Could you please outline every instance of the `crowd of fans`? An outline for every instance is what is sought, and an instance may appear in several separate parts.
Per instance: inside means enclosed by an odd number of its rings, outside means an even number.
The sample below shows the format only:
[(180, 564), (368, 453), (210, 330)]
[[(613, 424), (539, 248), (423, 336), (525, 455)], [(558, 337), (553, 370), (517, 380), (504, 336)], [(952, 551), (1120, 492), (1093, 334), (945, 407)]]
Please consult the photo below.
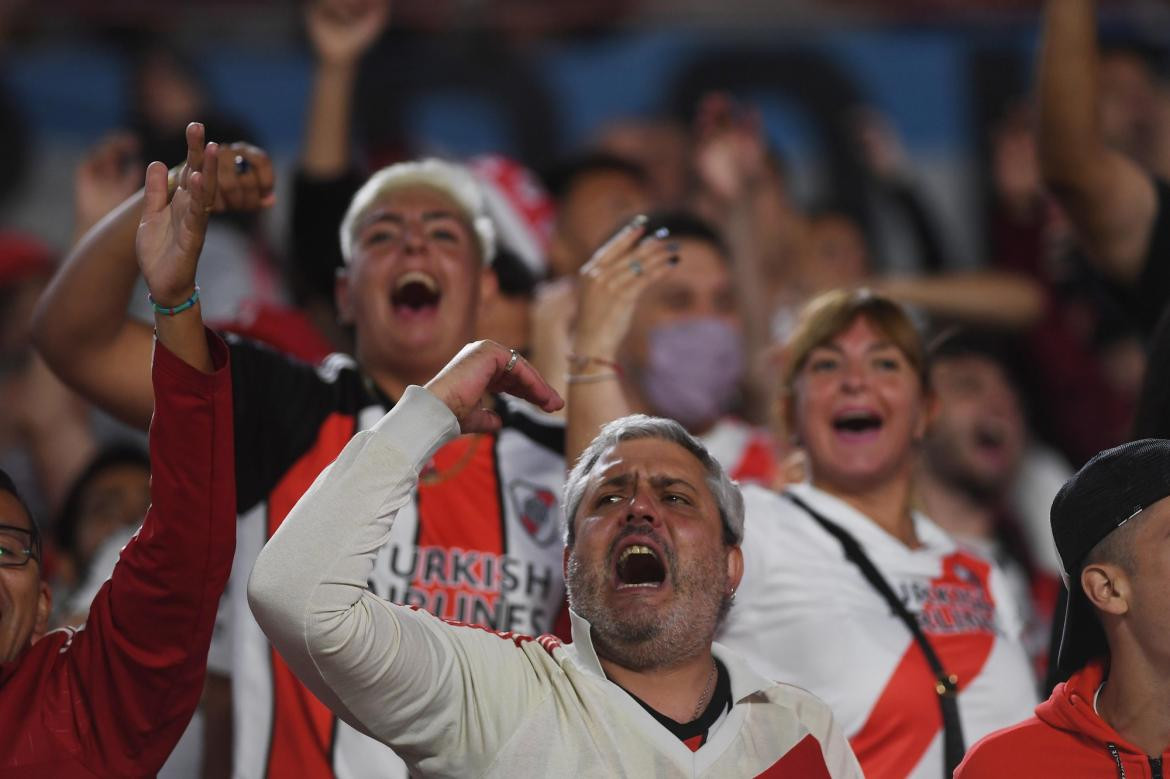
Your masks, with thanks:
[(799, 203), (755, 107), (723, 92), (702, 98), (688, 127), (664, 119), (615, 122), (547, 170), (499, 155), (366, 166), (377, 155), (354, 146), (355, 93), (363, 58), (394, 23), (389, 0), (315, 0), (303, 12), (314, 61), (303, 146), (289, 185), (290, 251), (277, 261), (258, 220), (277, 201), (274, 163), (242, 123), (216, 113), (187, 63), (162, 48), (141, 55), (125, 130), (96, 142), (75, 174), (73, 242), (60, 260), (36, 237), (0, 231), (0, 710), (10, 726), (0, 773), (194, 776), (619, 775), (964, 776), (1159, 776), (1170, 744), (1170, 647), (1160, 591), (1170, 492), (1170, 321), (1169, 94), (1144, 51), (1099, 45), (1094, 0), (1048, 0), (1033, 91), (990, 128), (993, 194), (986, 263), (976, 270), (952, 271), (941, 229), (895, 133), (872, 109), (855, 112), (853, 138), (882, 203), (909, 227), (916, 273), (883, 274), (867, 227), (845, 206)]

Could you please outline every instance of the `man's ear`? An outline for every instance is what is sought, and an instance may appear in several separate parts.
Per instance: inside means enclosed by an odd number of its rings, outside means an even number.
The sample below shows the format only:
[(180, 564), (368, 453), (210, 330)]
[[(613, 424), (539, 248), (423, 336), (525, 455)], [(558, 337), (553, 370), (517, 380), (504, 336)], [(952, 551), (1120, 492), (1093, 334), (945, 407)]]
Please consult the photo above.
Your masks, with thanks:
[(1090, 604), (1105, 613), (1120, 616), (1126, 614), (1129, 609), (1130, 588), (1127, 576), (1120, 566), (1109, 563), (1093, 563), (1085, 566), (1080, 577), (1080, 584)]
[(48, 630), (49, 619), (52, 609), (52, 593), (47, 582), (41, 581), (37, 604), (37, 611), (30, 643), (36, 643)]
[(338, 322), (343, 325), (354, 325), (353, 299), (349, 267), (341, 267), (336, 270), (335, 281), (335, 301), (338, 313)]
[(732, 546), (728, 551), (727, 561), (728, 585), (732, 594), (737, 590), (742, 579), (744, 568), (743, 554), (740, 545)]
[(482, 312), (488, 311), (490, 306), (499, 296), (499, 283), (498, 278), (494, 270), (489, 266), (483, 266), (480, 277), (479, 284), (479, 311)]

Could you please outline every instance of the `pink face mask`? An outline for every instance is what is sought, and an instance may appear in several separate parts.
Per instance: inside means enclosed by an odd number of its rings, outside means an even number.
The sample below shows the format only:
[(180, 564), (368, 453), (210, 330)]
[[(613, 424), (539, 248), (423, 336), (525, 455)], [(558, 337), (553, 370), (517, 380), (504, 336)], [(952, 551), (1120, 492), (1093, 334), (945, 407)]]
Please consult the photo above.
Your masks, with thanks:
[(641, 388), (654, 413), (674, 419), (689, 429), (715, 421), (727, 412), (735, 399), (744, 370), (744, 355), (741, 335), (737, 328), (718, 318), (700, 318), (658, 327), (650, 331), (648, 340), (649, 354), (641, 376)]

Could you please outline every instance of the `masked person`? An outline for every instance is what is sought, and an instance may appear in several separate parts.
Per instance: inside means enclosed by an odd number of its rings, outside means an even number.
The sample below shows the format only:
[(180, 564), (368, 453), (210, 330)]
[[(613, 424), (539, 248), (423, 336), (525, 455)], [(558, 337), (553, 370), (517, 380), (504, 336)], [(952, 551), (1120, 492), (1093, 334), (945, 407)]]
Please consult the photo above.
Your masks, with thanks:
[[(474, 334), (482, 286), (494, 248), (494, 226), (484, 213), (482, 192), (472, 175), (460, 165), (433, 159), (390, 166), (374, 174), (355, 195), (338, 232), (346, 265), (337, 282), (338, 310), (355, 335), (355, 356), (334, 354), (315, 367), (238, 338), (230, 341), (235, 427), (237, 507), (241, 517), (236, 577), (246, 577), (253, 559), (299, 497), (357, 431), (369, 427), (400, 398), (407, 385), (427, 382)], [(369, 579), (380, 596), (432, 611), (439, 616), (498, 629), (538, 633), (554, 630), (565, 600), (557, 537), (560, 510), (556, 497), (563, 483), (562, 428), (521, 405), (501, 399), (496, 408), (505, 425), (493, 434), (464, 436), (442, 448), (422, 470), (415, 499), (401, 512), (393, 535), (382, 547)], [(225, 605), (225, 628), (215, 643), (231, 661), (215, 670), (232, 677), (235, 774), (246, 776), (406, 775), (404, 766), (390, 750), (340, 721), (305, 689), (267, 643), (247, 609), (243, 579), (233, 580)], [(125, 318), (125, 303), (136, 277), (124, 241), (138, 221), (138, 198), (133, 198), (87, 236), (64, 266), (44, 303), (40, 344), (47, 360), (87, 394), (134, 422), (148, 416), (152, 397), (142, 380), (148, 365), (149, 328)], [(272, 173), (266, 158), (258, 154), (219, 173), (233, 177), (223, 207), (255, 208), (271, 196)], [(192, 126), (189, 141), (201, 140), (199, 126)], [(100, 282), (104, 295), (85, 294)]]
[(578, 422), (570, 429), (569, 455), (582, 449), (604, 422), (636, 410), (674, 419), (699, 438), (736, 480), (771, 483), (778, 469), (772, 441), (767, 434), (732, 415), (744, 380), (747, 361), (729, 266), (728, 250), (717, 233), (706, 223), (686, 213), (676, 211), (633, 221), (595, 254), (581, 272), (581, 290), (569, 364), (569, 415)]
[(367, 432), (359, 433), (302, 499), (260, 555), (249, 583), (250, 602), (262, 628), (306, 684), (351, 724), (390, 745), (405, 758), (414, 776), (784, 776), (861, 777), (858, 767), (826, 707), (803, 690), (764, 680), (711, 640), (741, 576), (742, 497), (703, 446), (670, 420), (634, 416), (614, 422), (587, 449), (566, 482), (567, 519), (563, 557), (573, 611), (573, 643), (477, 629), (379, 599), (366, 585), (375, 552), (409, 498), (420, 466), (445, 439), (498, 428), (500, 420), (480, 406), (485, 392), (512, 392), (551, 412), (562, 405), (560, 399), (518, 353), (486, 341), (468, 346), (425, 387), (409, 387), (400, 404)]
[(150, 430), (150, 506), (141, 530), (126, 546), (112, 575), (95, 596), (84, 628), (46, 632), (51, 600), (42, 572), (41, 532), (8, 476), (0, 470), (0, 732), (0, 774), (7, 776), (152, 776), (157, 774), (187, 725), (203, 691), (207, 657), (216, 610), (232, 565), (235, 537), (231, 388), (227, 348), (202, 327), (196, 303), (188, 305), (194, 286), (194, 267), (216, 190), (215, 147), (210, 146), (204, 158), (212, 169), (204, 171), (197, 162), (168, 205), (166, 168), (159, 162), (149, 167), (141, 226), (137, 228), (139, 262), (152, 297), (157, 335), (149, 375), (155, 400)]
[(825, 700), (835, 712), (868, 778), (949, 777), (968, 744), (1028, 712), (1035, 701), (1034, 682), (1019, 636), (1021, 627), (1006, 580), (996, 566), (964, 548), (912, 505), (913, 477), (929, 417), (923, 344), (907, 313), (898, 304), (864, 290), (836, 290), (816, 297), (806, 306), (785, 349), (782, 402), (785, 424), (807, 456), (809, 482), (791, 485), (782, 493), (748, 488), (744, 580), (720, 640), (739, 649), (763, 674), (802, 686)]
[(1170, 527), (1170, 440), (1142, 439), (1099, 453), (1065, 484), (1051, 506), (1052, 531), (1071, 593), (1057, 663), (1067, 681), (1057, 685), (1048, 701), (1036, 708), (1034, 717), (992, 735), (975, 745), (954, 776), (964, 779), (1012, 775), (1077, 779), (1081, 777), (1162, 778), (1170, 753), (1170, 707), (1168, 703), (1167, 576), (1170, 571), (1166, 550)]

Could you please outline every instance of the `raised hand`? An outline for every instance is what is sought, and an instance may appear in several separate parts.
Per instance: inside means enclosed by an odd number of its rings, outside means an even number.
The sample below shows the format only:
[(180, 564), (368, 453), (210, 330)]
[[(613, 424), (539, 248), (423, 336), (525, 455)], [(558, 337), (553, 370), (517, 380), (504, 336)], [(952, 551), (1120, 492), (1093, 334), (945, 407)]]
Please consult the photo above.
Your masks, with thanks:
[(306, 11), (306, 25), (308, 34), (318, 58), (326, 64), (351, 65), (377, 40), (390, 18), (390, 0), (315, 0), (308, 4)]
[(495, 412), (481, 406), (482, 399), (486, 394), (503, 392), (531, 402), (545, 411), (550, 412), (563, 408), (564, 402), (535, 369), (522, 357), (494, 341), (482, 340), (465, 346), (425, 387), (446, 404), (459, 421), (462, 433), (477, 433), (492, 432), (500, 428), (501, 420)]
[(644, 290), (667, 273), (670, 267), (678, 262), (678, 246), (665, 234), (645, 236), (644, 217), (637, 217), (597, 251), (579, 272), (579, 295), (573, 345), (577, 356), (613, 361), (627, 333), (632, 319), (635, 303)]
[(763, 133), (763, 123), (758, 111), (744, 109), (724, 93), (713, 93), (705, 96), (700, 103), (695, 122), (696, 142), (694, 156), (695, 168), (706, 189), (720, 201), (729, 203), (751, 193), (763, 179), (766, 166), (767, 149)]
[(166, 307), (178, 306), (194, 293), (196, 269), (209, 218), (216, 199), (218, 175), (218, 146), (214, 143), (204, 144), (204, 126), (193, 122), (187, 129), (188, 154), (185, 165), (186, 175), (180, 180), (172, 198), (168, 201), (168, 169), (162, 162), (152, 162), (147, 169), (142, 215), (136, 238), (136, 250), (141, 272), (156, 303)]

